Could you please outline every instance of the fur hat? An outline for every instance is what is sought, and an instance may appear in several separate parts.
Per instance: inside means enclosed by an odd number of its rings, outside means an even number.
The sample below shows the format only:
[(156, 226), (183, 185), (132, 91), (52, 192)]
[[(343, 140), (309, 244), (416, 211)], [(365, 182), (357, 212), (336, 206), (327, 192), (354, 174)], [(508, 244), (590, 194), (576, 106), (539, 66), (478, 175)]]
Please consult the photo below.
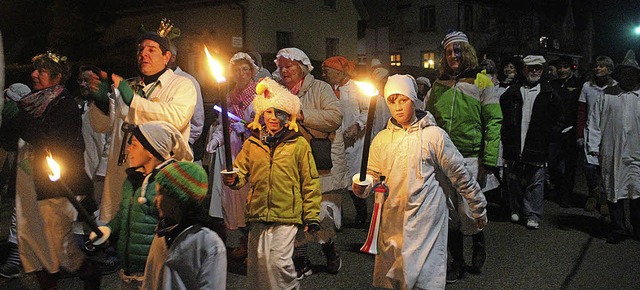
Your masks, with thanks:
[(230, 60), (230, 61), (229, 65), (234, 66), (236, 61), (243, 60), (247, 61), (256, 73), (259, 69), (252, 57), (248, 54), (243, 52), (239, 52), (235, 54), (234, 54)]
[(266, 77), (261, 80), (256, 86), (256, 95), (253, 101), (254, 109), (256, 113), (256, 116), (260, 116), (263, 112), (269, 108), (275, 108), (284, 111), (290, 115), (297, 114), (300, 110), (300, 100), (298, 96), (292, 94), (289, 90), (270, 78)]
[(163, 121), (153, 121), (141, 124), (135, 127), (133, 134), (143, 146), (147, 150), (155, 156), (159, 161), (164, 161), (170, 158), (173, 158), (179, 161), (193, 161), (193, 155), (189, 145), (182, 137), (181, 133), (172, 125)]
[(297, 61), (301, 63), (307, 67), (310, 73), (313, 69), (313, 67), (310, 60), (306, 54), (301, 50), (297, 48), (284, 48), (279, 50), (276, 56), (276, 60), (274, 62), (278, 63), (277, 62), (278, 58), (282, 57), (290, 60)]
[(21, 83), (15, 83), (11, 85), (5, 90), (5, 92), (6, 96), (10, 98), (12, 100), (16, 102), (18, 102), (24, 97), (31, 93), (31, 89), (26, 85)]
[(188, 206), (197, 206), (201, 205), (207, 193), (208, 185), (207, 175), (202, 166), (192, 162), (174, 162), (162, 168), (156, 175), (155, 179), (156, 183), (160, 188), (158, 194), (168, 195), (178, 200), (179, 202)]
[(417, 92), (417, 86), (416, 82), (411, 75), (401, 75), (397, 74), (389, 77), (386, 84), (384, 88), (384, 96), (385, 100), (390, 96), (396, 94), (400, 94), (405, 96), (411, 99), (414, 103), (418, 101)]
[(462, 32), (458, 31), (452, 31), (446, 35), (441, 44), (443, 48), (446, 48), (450, 43), (457, 42), (462, 42), (469, 43), (467, 35)]
[(523, 59), (524, 65), (530, 66), (539, 65), (543, 65), (546, 61), (543, 56), (537, 55), (528, 55)]

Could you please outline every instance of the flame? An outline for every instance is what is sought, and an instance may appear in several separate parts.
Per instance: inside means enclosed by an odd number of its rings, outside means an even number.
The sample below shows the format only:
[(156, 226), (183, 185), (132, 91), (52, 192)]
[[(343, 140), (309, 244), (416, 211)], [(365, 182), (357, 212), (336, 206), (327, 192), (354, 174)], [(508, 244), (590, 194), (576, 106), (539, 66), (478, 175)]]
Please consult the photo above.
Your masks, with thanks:
[(377, 96), (379, 93), (375, 86), (370, 83), (366, 82), (354, 81), (359, 88), (366, 96), (370, 97)]
[(53, 158), (49, 152), (49, 154), (46, 158), (47, 163), (52, 173), (48, 174), (50, 180), (54, 182), (55, 182), (60, 179), (61, 175), (60, 172), (61, 170), (59, 165)]
[(211, 55), (208, 50), (206, 46), (204, 46), (204, 49), (208, 62), (211, 72), (217, 83), (222, 83), (226, 82), (226, 79), (223, 73), (223, 68)]

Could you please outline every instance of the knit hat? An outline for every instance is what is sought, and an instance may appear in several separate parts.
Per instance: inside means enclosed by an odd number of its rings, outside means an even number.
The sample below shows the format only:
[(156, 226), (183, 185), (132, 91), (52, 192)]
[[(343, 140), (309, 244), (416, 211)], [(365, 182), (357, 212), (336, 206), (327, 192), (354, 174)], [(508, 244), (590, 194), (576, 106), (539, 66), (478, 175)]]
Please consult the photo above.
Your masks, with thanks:
[(277, 63), (278, 58), (283, 57), (290, 60), (297, 61), (301, 63), (307, 67), (310, 73), (313, 69), (313, 65), (312, 67), (311, 62), (307, 55), (301, 50), (297, 48), (283, 48), (278, 51), (275, 62)]
[(452, 31), (446, 35), (442, 42), (442, 47), (447, 47), (450, 43), (457, 42), (462, 42), (469, 43), (467, 35), (462, 32), (458, 31)]
[(193, 155), (187, 142), (182, 137), (181, 133), (172, 125), (163, 121), (153, 121), (141, 124), (135, 127), (133, 134), (143, 146), (147, 150), (155, 157), (161, 161), (164, 161), (170, 158), (173, 158), (179, 161), (193, 161)]
[(629, 50), (626, 54), (624, 59), (623, 60), (618, 66), (618, 68), (623, 67), (631, 67), (637, 69), (635, 70), (640, 70), (640, 66), (639, 66), (635, 56), (635, 54), (633, 50)]
[(242, 60), (244, 60), (248, 62), (256, 73), (259, 69), (252, 57), (248, 54), (243, 52), (239, 52), (235, 54), (234, 54), (230, 60), (230, 66), (231, 66), (235, 65), (237, 61)]
[(596, 65), (601, 65), (608, 68), (609, 73), (611, 73), (615, 70), (614, 69), (615, 66), (613, 61), (610, 57), (606, 56), (598, 56), (596, 59)]
[(395, 74), (397, 75), (390, 76), (384, 88), (384, 98), (386, 99), (390, 96), (396, 94), (400, 94), (405, 96), (411, 99), (414, 103), (418, 101), (417, 94), (417, 86), (415, 81), (412, 76), (408, 75), (403, 75)]
[(564, 64), (568, 66), (572, 66), (573, 64), (573, 59), (569, 56), (563, 55), (559, 57), (555, 62), (557, 65), (561, 65)]
[(172, 163), (164, 167), (156, 174), (155, 179), (156, 183), (160, 188), (158, 194), (164, 194), (172, 197), (176, 199), (181, 203), (191, 206), (197, 206), (201, 205), (207, 193), (208, 187), (208, 180), (207, 175), (202, 166), (192, 162), (186, 162), (182, 161)]
[(351, 61), (342, 56), (334, 56), (328, 58), (322, 63), (322, 67), (328, 67), (345, 73), (348, 75), (352, 75), (355, 69), (355, 64)]
[(528, 66), (539, 65), (541, 65), (545, 63), (546, 61), (543, 56), (537, 55), (527, 55), (523, 60), (524, 64)]
[(21, 83), (15, 83), (11, 85), (6, 89), (5, 90), (5, 95), (15, 102), (18, 102), (24, 97), (31, 93), (31, 89), (26, 85)]
[(370, 67), (373, 68), (381, 67), (382, 65), (380, 60), (376, 58), (374, 58), (371, 60)]
[(139, 43), (146, 39), (148, 39), (157, 42), (162, 49), (169, 51), (171, 50), (171, 40), (180, 36), (181, 32), (179, 28), (175, 28), (171, 21), (166, 18), (162, 19), (158, 28), (156, 31), (147, 31), (143, 24), (139, 29), (143, 34), (139, 37), (137, 43)]
[(261, 80), (256, 86), (256, 95), (253, 101), (254, 109), (256, 113), (256, 116), (260, 116), (263, 112), (269, 108), (275, 108), (284, 111), (290, 115), (298, 114), (300, 110), (300, 100), (298, 96), (294, 95), (286, 88), (270, 78), (266, 77)]
[(431, 87), (431, 83), (429, 79), (425, 77), (418, 77), (416, 80), (417, 83), (419, 84), (423, 84), (429, 87)]

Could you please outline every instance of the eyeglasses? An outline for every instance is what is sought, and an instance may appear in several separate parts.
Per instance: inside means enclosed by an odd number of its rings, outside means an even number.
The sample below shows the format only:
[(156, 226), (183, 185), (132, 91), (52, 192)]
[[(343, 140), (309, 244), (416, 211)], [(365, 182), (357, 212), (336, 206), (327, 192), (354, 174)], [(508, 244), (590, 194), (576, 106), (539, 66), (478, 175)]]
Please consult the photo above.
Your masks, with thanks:
[(77, 82), (80, 85), (85, 84), (83, 83), (89, 84), (90, 80), (91, 79), (87, 79), (79, 78), (78, 77)]

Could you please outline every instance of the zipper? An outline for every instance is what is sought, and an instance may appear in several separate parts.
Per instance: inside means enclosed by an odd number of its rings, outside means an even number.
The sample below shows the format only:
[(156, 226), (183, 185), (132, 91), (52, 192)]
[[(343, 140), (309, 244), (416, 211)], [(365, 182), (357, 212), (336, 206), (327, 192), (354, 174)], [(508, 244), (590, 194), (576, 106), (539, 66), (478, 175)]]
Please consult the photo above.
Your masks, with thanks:
[(458, 80), (457, 79), (454, 81), (453, 92), (453, 96), (450, 113), (450, 120), (449, 124), (448, 133), (451, 134), (453, 119), (453, 113), (454, 111), (456, 98), (457, 94), (456, 95), (457, 91), (456, 88)]
[(129, 202), (128, 215), (127, 213), (126, 233), (129, 233), (125, 236), (127, 237), (125, 242), (124, 257), (123, 256), (125, 268), (124, 266), (123, 269), (126, 269), (124, 273), (128, 275), (131, 274), (126, 272), (130, 270), (131, 266), (129, 262), (129, 245), (131, 237), (130, 225), (131, 221), (131, 217), (132, 209), (135, 204), (134, 203), (135, 194), (136, 190), (135, 191), (134, 189)]

